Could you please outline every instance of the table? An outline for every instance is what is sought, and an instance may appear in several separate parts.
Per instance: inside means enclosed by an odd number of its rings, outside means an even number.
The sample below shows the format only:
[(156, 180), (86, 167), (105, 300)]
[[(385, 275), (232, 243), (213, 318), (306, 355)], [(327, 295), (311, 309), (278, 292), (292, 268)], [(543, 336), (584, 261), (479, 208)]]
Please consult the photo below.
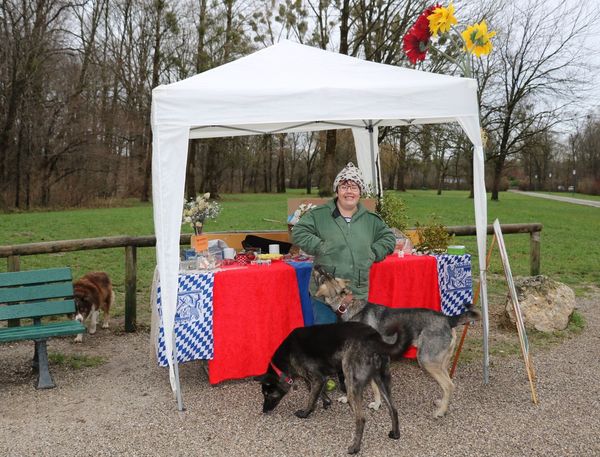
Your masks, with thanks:
[[(230, 379), (236, 379), (263, 374), (272, 355), (281, 342), (293, 329), (304, 325), (297, 279), (295, 269), (283, 262), (276, 262), (268, 266), (255, 265), (226, 267), (214, 273), (213, 287), (203, 287), (211, 282), (213, 274), (190, 271), (180, 272), (175, 330), (179, 362), (200, 359), (208, 359), (209, 383), (214, 384)], [(157, 356), (160, 364), (167, 361), (161, 343), (162, 328), (158, 327)], [(155, 306), (160, 315), (160, 289), (157, 284), (152, 288), (157, 290)], [(212, 338), (205, 338), (207, 332), (212, 333)], [(194, 289), (193, 283), (204, 289)], [(189, 315), (194, 317), (190, 322)]]
[[(370, 273), (369, 298), (370, 302), (394, 308), (427, 308), (437, 311), (441, 310), (440, 290), (438, 284), (438, 275), (436, 258), (432, 256), (422, 256), (410, 255), (400, 258), (395, 255), (391, 255), (382, 261), (372, 265)], [(416, 348), (411, 347), (403, 356), (409, 358), (416, 358)]]
[(294, 268), (282, 262), (275, 262), (268, 266), (251, 265), (243, 268), (225, 269), (215, 274), (213, 297), (213, 309), (214, 359), (209, 361), (209, 381), (213, 384), (228, 379), (241, 378), (263, 374), (266, 370), (270, 359), (277, 347), (293, 329), (304, 325), (296, 276)]
[[(312, 264), (308, 262), (276, 262), (268, 266), (255, 265), (226, 267), (216, 273), (187, 271), (180, 273), (178, 300), (175, 328), (179, 362), (200, 359), (208, 360), (210, 384), (215, 384), (228, 379), (236, 379), (263, 374), (276, 346), (296, 327), (313, 324), (312, 306), (308, 290)], [(450, 315), (459, 314), (472, 299), (470, 261), (470, 255), (414, 256), (399, 257), (392, 255), (371, 267), (369, 301), (396, 308), (421, 307), (443, 312)], [(161, 365), (166, 365), (163, 341), (161, 357), (161, 343), (159, 330), (157, 354)], [(414, 348), (406, 353), (405, 357), (416, 357)], [(153, 302), (158, 307), (160, 301), (159, 286), (158, 297)]]

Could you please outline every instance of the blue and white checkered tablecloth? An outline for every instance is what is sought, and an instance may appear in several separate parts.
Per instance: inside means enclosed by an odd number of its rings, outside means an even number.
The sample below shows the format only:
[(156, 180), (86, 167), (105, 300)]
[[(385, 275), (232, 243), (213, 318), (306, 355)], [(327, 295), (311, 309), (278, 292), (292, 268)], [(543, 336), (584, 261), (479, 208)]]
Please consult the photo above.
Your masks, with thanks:
[[(212, 359), (214, 354), (213, 337), (213, 296), (214, 272), (192, 273), (179, 275), (179, 285), (174, 329), (176, 337), (177, 358), (179, 363), (201, 359)], [(162, 320), (160, 285), (157, 289), (157, 306), (161, 324), (158, 331), (157, 342), (157, 357), (159, 366), (167, 366), (166, 348)]]
[(471, 268), (471, 257), (469, 254), (457, 255), (441, 254), (443, 255), (436, 255), (438, 275), (441, 299), (441, 307), (444, 314), (452, 316), (461, 314), (466, 311), (467, 307), (465, 305), (471, 304), (473, 300)]

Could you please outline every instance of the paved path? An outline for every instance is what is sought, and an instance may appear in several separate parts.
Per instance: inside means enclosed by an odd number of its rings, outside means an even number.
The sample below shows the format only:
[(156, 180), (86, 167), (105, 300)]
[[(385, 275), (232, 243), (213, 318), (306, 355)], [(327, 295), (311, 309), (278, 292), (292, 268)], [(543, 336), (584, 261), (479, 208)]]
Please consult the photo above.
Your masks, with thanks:
[(510, 192), (521, 194), (534, 197), (549, 199), (553, 200), (566, 202), (570, 203), (596, 207), (600, 208), (600, 201), (589, 200), (573, 198), (540, 193), (535, 192), (512, 190), (507, 190)]

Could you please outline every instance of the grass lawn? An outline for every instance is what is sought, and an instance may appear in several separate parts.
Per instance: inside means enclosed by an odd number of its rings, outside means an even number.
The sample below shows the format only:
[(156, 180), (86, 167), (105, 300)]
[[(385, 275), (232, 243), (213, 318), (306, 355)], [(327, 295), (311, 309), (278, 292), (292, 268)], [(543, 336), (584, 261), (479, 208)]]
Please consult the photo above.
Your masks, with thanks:
[[(488, 201), (488, 220), (491, 224), (496, 217), (503, 223), (539, 222), (543, 224), (541, 262), (542, 273), (566, 283), (581, 292), (590, 284), (600, 285), (600, 245), (597, 232), (600, 221), (600, 211), (596, 208), (582, 206), (508, 193), (501, 193), (499, 202)], [(0, 246), (34, 242), (122, 235), (139, 236), (154, 234), (151, 204), (131, 203), (126, 207), (4, 214), (0, 215)], [(300, 190), (291, 190), (284, 194), (239, 194), (223, 195), (222, 202), (223, 209), (219, 218), (206, 224), (206, 231), (286, 229), (287, 199), (306, 195)], [(106, 270), (113, 279), (117, 296), (116, 316), (123, 315), (124, 291), (124, 248), (21, 257), (21, 270), (70, 265), (76, 278), (91, 270)], [(468, 192), (448, 191), (439, 196), (433, 191), (419, 191), (399, 193), (408, 206), (409, 225), (426, 223), (435, 213), (445, 225), (474, 225), (473, 200), (468, 198)], [(149, 323), (150, 303), (150, 286), (155, 265), (155, 253), (153, 248), (138, 249), (138, 323), (142, 325)], [(513, 275), (529, 275), (529, 236), (525, 234), (504, 236)], [(490, 268), (491, 277), (503, 274), (499, 256), (496, 250)], [(474, 237), (460, 237), (453, 242), (467, 246), (468, 252), (476, 254)], [(491, 283), (491, 293), (505, 294), (506, 289), (502, 280)], [(6, 271), (6, 261), (0, 263), (0, 271)], [(188, 227), (182, 227), (186, 233), (192, 230)]]

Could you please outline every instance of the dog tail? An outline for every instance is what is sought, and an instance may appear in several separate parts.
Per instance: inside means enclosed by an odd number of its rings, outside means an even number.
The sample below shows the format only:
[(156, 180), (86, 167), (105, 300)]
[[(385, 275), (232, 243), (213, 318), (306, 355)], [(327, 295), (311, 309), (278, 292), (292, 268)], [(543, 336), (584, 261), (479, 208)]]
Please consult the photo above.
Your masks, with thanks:
[(459, 315), (455, 316), (448, 316), (449, 323), (452, 328), (465, 324), (469, 322), (476, 321), (481, 319), (481, 315), (479, 311), (473, 309), (473, 305), (472, 304), (467, 307), (467, 309), (465, 312)]
[(392, 336), (395, 334), (395, 342), (387, 344), (383, 339), (380, 339), (379, 349), (377, 352), (389, 355), (393, 357), (399, 356), (405, 353), (409, 348), (412, 342), (408, 332), (400, 327), (394, 328), (394, 332), (387, 333), (387, 335)]

